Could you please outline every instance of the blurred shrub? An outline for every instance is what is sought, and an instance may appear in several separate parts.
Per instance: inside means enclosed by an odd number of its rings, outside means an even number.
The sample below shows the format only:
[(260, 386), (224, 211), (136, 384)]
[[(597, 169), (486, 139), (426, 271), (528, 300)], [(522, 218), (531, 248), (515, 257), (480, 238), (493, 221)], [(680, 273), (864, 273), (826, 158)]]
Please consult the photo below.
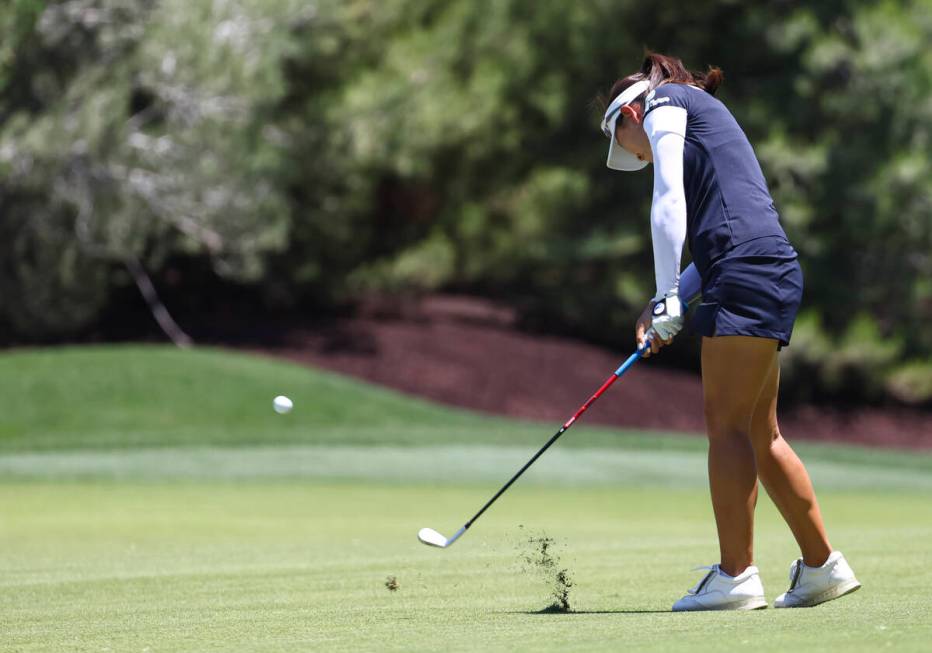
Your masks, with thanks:
[(834, 349), (834, 344), (825, 330), (817, 311), (810, 309), (800, 313), (795, 323), (790, 346), (783, 350), (781, 356), (781, 380), (780, 395), (781, 401), (792, 402), (800, 399), (818, 397), (818, 391), (824, 385), (820, 374)]
[(353, 272), (348, 279), (348, 286), (351, 292), (357, 295), (368, 293), (378, 294), (405, 291), (415, 291), (424, 292), (436, 290), (444, 286), (454, 275), (454, 246), (440, 233), (412, 245), (397, 255), (362, 266)]
[(902, 342), (892, 337), (883, 337), (874, 319), (862, 314), (854, 318), (835, 346), (831, 348), (822, 361), (821, 379), (826, 389), (833, 395), (844, 397), (877, 399), (883, 387), (883, 379), (893, 363), (897, 360), (902, 350)]
[(288, 226), (285, 199), (275, 178), (279, 148), (264, 128), (265, 114), (283, 92), (276, 25), (263, 19), (264, 1), (190, 4), (178, 0), (76, 0), (48, 4), (38, 13), (35, 3), (14, 3), (0, 24), (19, 35), (22, 48), (6, 59), (0, 78), (6, 82), (0, 101), (0, 207), (12, 236), (0, 242), (0, 255), (8, 271), (3, 281), (4, 299), (0, 314), (17, 332), (36, 338), (69, 334), (96, 318), (106, 305), (109, 290), (126, 277), (112, 273), (130, 260), (141, 260), (157, 271), (170, 256), (202, 256), (211, 260), (218, 274), (236, 280), (256, 280), (263, 275), (263, 255), (283, 247)]
[(909, 405), (924, 405), (929, 406), (932, 402), (932, 360), (910, 362), (897, 368), (887, 377), (886, 386), (887, 391), (897, 400)]

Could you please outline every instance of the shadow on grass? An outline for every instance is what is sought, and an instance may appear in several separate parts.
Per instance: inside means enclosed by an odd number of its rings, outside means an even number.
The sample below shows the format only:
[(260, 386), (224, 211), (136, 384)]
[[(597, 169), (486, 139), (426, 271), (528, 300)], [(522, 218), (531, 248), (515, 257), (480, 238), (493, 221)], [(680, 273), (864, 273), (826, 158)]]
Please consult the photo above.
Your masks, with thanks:
[(536, 615), (544, 616), (555, 615), (586, 615), (609, 614), (659, 614), (664, 613), (675, 614), (669, 610), (574, 610), (566, 611), (549, 608), (545, 608), (537, 611), (509, 611), (504, 614)]

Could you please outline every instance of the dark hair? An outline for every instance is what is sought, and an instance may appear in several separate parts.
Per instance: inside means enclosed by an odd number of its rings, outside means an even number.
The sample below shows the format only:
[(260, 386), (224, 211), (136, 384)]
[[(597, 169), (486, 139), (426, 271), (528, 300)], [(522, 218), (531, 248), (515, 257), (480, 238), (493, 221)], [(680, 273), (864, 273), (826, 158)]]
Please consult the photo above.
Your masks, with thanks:
[[(687, 70), (680, 59), (648, 51), (638, 72), (617, 80), (612, 86), (607, 99), (600, 102), (603, 106), (603, 110), (627, 88), (638, 81), (649, 80), (648, 92), (667, 82), (690, 84), (698, 87), (713, 95), (721, 84), (724, 76), (720, 68), (710, 66), (706, 73), (691, 72)], [(643, 101), (643, 95), (636, 100)]]

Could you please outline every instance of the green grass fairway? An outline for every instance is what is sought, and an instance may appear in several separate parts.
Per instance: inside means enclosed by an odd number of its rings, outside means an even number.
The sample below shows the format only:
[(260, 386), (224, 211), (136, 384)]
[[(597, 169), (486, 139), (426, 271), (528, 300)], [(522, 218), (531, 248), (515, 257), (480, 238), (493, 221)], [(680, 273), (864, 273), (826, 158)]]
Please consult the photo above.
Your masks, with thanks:
[[(716, 561), (717, 547), (705, 482), (702, 438), (575, 428), (450, 550), (426, 548), (414, 539), (418, 528), (428, 525), (450, 535), (552, 432), (556, 425), (517, 423), (441, 408), (356, 382), (266, 360), (216, 351), (182, 352), (156, 347), (81, 349), (27, 352), (0, 356), (0, 651), (351, 651), (385, 650), (772, 651), (925, 651), (932, 634), (932, 456), (841, 447), (800, 447), (817, 484), (832, 539), (853, 564), (865, 588), (849, 597), (810, 610), (671, 614), (668, 606), (700, 577), (691, 567)], [(784, 589), (796, 546), (769, 501), (763, 495), (758, 509), (757, 558), (770, 601)], [(571, 614), (539, 614), (551, 601), (549, 581), (521, 559), (533, 551), (527, 540), (545, 534), (555, 539), (557, 553), (572, 579)], [(271, 412), (271, 398), (282, 391), (295, 399), (296, 411), (284, 418)], [(397, 592), (384, 585), (389, 575), (397, 578)], [(567, 398), (570, 413), (580, 398)]]

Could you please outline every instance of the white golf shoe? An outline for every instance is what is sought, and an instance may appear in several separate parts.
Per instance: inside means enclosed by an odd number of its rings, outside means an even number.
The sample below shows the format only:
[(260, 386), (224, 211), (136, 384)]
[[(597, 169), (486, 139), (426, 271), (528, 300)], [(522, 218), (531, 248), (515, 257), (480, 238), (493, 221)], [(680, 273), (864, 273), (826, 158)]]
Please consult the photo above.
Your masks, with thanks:
[(767, 604), (757, 566), (750, 566), (735, 578), (720, 571), (718, 564), (708, 567), (697, 568), (710, 570), (705, 577), (682, 598), (673, 605), (672, 611), (733, 610), (750, 610), (766, 608)]
[(775, 600), (774, 607), (779, 608), (810, 607), (837, 598), (855, 591), (861, 587), (852, 570), (841, 552), (835, 550), (821, 567), (811, 567), (804, 564), (802, 559), (795, 560), (790, 569), (790, 589)]

